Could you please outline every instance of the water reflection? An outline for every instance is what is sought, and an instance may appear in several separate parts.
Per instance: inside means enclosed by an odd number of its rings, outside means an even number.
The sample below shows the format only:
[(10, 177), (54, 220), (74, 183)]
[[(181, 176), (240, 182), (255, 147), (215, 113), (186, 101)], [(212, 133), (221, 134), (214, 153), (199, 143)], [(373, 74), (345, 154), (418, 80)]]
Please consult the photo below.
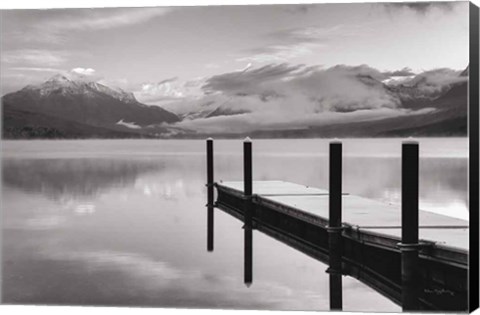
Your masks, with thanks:
[(330, 274), (329, 277), (329, 284), (330, 306), (330, 310), (342, 310), (343, 306), (343, 300), (342, 275), (340, 274)]
[(207, 251), (212, 252), (213, 252), (214, 248), (214, 208), (212, 207), (208, 207), (207, 210)]
[(252, 221), (247, 219), (243, 227), (244, 231), (244, 282), (247, 287), (251, 287), (253, 280), (253, 245), (252, 241), (253, 233)]
[(94, 197), (103, 191), (110, 189), (131, 186), (139, 175), (164, 169), (164, 163), (154, 162), (139, 163), (135, 161), (122, 160), (97, 159), (58, 159), (54, 160), (30, 159), (8, 159), (3, 161), (3, 185), (21, 190), (28, 193), (36, 193), (44, 195), (56, 200), (67, 197), (75, 198), (88, 197)]
[[(3, 258), (3, 301), (8, 303), (123, 305), (299, 310), (329, 310), (329, 275), (325, 273), (326, 266), (260, 233), (256, 233), (252, 249), (255, 254), (255, 283), (249, 289), (244, 286), (244, 234), (239, 221), (220, 211), (215, 211), (215, 252), (205, 252), (206, 208), (204, 141), (131, 142), (85, 141), (73, 142), (45, 141), (4, 143), (2, 196)], [(280, 179), (326, 188), (328, 172), (322, 156), (284, 156), (268, 150), (269, 156), (262, 156), (262, 144), (254, 142), (254, 179)], [(394, 198), (399, 188), (394, 157), (361, 161), (362, 168), (355, 167), (354, 158), (350, 164), (345, 160), (344, 190), (369, 197)], [(427, 185), (421, 192), (424, 201), (455, 200), (461, 206), (466, 198), (466, 159), (432, 159), (424, 168), (430, 170), (420, 176)], [(399, 307), (354, 279), (343, 278), (343, 310), (398, 311)], [(215, 179), (236, 180), (242, 177), (241, 142), (223, 142), (216, 145)], [(308, 151), (312, 143), (293, 141), (284, 147), (298, 153)], [(365, 178), (374, 178), (366, 185)], [(179, 155), (173, 152), (188, 152)]]
[[(342, 310), (343, 306), (343, 296), (342, 273), (334, 270), (330, 267), (325, 271), (330, 274), (328, 278), (329, 288), (329, 310), (335, 311)], [(244, 246), (244, 282), (249, 289), (252, 285), (253, 281), (253, 255), (252, 228), (252, 224), (246, 223), (243, 227), (245, 231)]]
[[(56, 160), (23, 160), (21, 164), (6, 160), (3, 167), (21, 165), (24, 172), (37, 179), (31, 183), (23, 176), (15, 182), (9, 175), (3, 186), (4, 203), (3, 294), (4, 302), (9, 303), (121, 305), (204, 307), (271, 309), (322, 309), (322, 302), (317, 299), (323, 290), (312, 290), (317, 284), (297, 282), (299, 279), (276, 277), (277, 272), (288, 274), (284, 267), (277, 268), (276, 274), (264, 275), (249, 292), (243, 285), (241, 272), (237, 273), (235, 268), (242, 265), (242, 233), (232, 233), (236, 230), (241, 231), (241, 225), (228, 217), (217, 214), (222, 239), (218, 243), (218, 253), (203, 254), (205, 229), (201, 221), (205, 219), (203, 173), (198, 161), (192, 159), (182, 160), (166, 158), (154, 161), (132, 160), (128, 162), (113, 160), (114, 167), (95, 166), (95, 161), (69, 160), (64, 162), (77, 172), (93, 173), (101, 167), (107, 179), (94, 182), (86, 176), (77, 177), (77, 182), (65, 177)], [(283, 249), (265, 239), (258, 244), (279, 256), (284, 256)], [(290, 258), (300, 267), (317, 268), (303, 256)], [(121, 185), (111, 184), (117, 174), (128, 174), (128, 180), (122, 175)], [(152, 164), (166, 166), (161, 168), (151, 167)], [(133, 173), (132, 169), (149, 171)], [(268, 263), (270, 258), (262, 257), (263, 262)]]

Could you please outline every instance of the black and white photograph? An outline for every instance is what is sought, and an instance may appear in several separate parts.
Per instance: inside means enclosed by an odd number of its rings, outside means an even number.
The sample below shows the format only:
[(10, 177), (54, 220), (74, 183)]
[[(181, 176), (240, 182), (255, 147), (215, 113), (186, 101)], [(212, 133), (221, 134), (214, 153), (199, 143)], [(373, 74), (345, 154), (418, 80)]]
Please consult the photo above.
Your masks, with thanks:
[(198, 5), (193, 2), (188, 5), (125, 6), (111, 7), (21, 8), (0, 9), (1, 174), (1, 305), (84, 306), (143, 308), (236, 310), (467, 313), (478, 307), (478, 172), (479, 8), (470, 1), (427, 2), (276, 3)]

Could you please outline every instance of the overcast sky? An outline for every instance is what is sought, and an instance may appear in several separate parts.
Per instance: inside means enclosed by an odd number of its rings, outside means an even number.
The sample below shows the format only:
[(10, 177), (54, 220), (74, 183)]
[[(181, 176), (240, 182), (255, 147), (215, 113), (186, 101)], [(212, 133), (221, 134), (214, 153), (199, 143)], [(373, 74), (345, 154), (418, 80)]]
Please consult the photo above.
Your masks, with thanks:
[(129, 90), (135, 90), (139, 85), (177, 77), (184, 80), (215, 75), (249, 67), (258, 67), (272, 63), (282, 63), (330, 66), (339, 64), (354, 65), (366, 64), (382, 71), (392, 71), (408, 67), (417, 72), (437, 68), (464, 69), (468, 64), (468, 2), (434, 4), (422, 3), (418, 5), (400, 4), (337, 4), (206, 7), (40, 10), (2, 11), (2, 43), (1, 66), (2, 94), (48, 78), (57, 72), (75, 70), (106, 80)]

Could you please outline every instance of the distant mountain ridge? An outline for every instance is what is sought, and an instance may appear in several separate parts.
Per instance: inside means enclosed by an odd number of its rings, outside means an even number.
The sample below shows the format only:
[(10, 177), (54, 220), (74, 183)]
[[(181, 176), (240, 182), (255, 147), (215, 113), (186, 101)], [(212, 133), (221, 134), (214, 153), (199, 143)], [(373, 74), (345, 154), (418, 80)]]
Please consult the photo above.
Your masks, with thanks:
[[(195, 82), (195, 89), (200, 83), (208, 87), (202, 97), (196, 89), (191, 99), (185, 98), (166, 105), (171, 111), (158, 106), (148, 106), (138, 101), (134, 94), (96, 82), (56, 75), (40, 85), (29, 85), (18, 91), (2, 96), (3, 114), (3, 137), (16, 139), (29, 138), (167, 138), (242, 137), (246, 135), (266, 138), (277, 137), (357, 137), (432, 136), (465, 136), (467, 132), (468, 98), (468, 67), (463, 71), (440, 69), (403, 78), (399, 81), (385, 80), (386, 76), (372, 68), (365, 66), (352, 67), (338, 66), (319, 72), (314, 67), (304, 69), (281, 65), (271, 65), (260, 68), (220, 75)], [(385, 109), (398, 115), (364, 119), (358, 113), (376, 113), (380, 109)], [(360, 117), (344, 121), (332, 119), (320, 124), (309, 118), (314, 115), (318, 117)], [(337, 81), (329, 82), (330, 77), (339, 79), (346, 87), (338, 89)], [(299, 116), (297, 112), (302, 113), (305, 123), (294, 123)], [(269, 125), (279, 117), (285, 122)], [(363, 99), (350, 95), (351, 91), (360, 95)], [(160, 84), (155, 87), (159, 92), (164, 90)], [(170, 79), (163, 84), (171, 84)], [(289, 125), (291, 115), (293, 124)]]

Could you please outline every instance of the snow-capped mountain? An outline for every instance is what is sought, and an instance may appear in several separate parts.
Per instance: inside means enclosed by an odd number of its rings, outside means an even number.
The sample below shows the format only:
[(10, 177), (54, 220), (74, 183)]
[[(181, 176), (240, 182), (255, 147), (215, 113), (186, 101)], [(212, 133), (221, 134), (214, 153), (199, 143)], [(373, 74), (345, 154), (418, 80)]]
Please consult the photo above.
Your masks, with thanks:
[(56, 75), (42, 84), (28, 86), (16, 92), (8, 94), (2, 97), (4, 116), (4, 128), (10, 128), (16, 132), (25, 127), (18, 124), (25, 124), (31, 128), (50, 128), (47, 117), (52, 117), (50, 121), (54, 121), (63, 126), (61, 131), (68, 136), (68, 121), (83, 125), (79, 129), (88, 130), (88, 126), (124, 132), (138, 132), (137, 128), (128, 128), (132, 125), (143, 127), (165, 123), (172, 123), (180, 120), (176, 115), (157, 106), (147, 106), (137, 101), (133, 94), (119, 89), (108, 87), (99, 83), (80, 79), (76, 80), (63, 75)]
[(54, 93), (58, 93), (66, 95), (69, 94), (82, 94), (94, 96), (96, 92), (99, 92), (110, 96), (121, 101), (130, 102), (136, 102), (134, 95), (119, 88), (108, 87), (97, 82), (80, 79), (76, 79), (70, 78), (63, 74), (57, 74), (45, 82), (39, 85), (29, 85), (22, 89), (22, 90), (30, 92), (35, 92), (44, 97)]

